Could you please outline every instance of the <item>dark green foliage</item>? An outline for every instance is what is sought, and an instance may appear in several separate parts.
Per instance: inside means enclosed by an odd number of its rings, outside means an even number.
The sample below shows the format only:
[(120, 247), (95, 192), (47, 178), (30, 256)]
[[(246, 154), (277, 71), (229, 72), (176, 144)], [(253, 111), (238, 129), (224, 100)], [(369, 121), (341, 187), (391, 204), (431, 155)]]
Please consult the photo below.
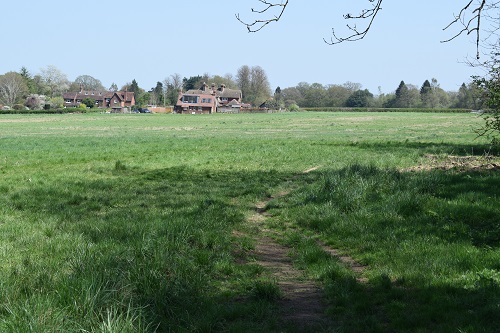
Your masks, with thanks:
[(183, 87), (184, 91), (186, 91), (194, 89), (199, 89), (201, 85), (202, 82), (201, 82), (203, 78), (200, 76), (193, 76), (189, 78), (183, 78)]
[(95, 100), (91, 98), (86, 98), (81, 102), (84, 104), (89, 108), (94, 108), (95, 106)]
[(431, 93), (432, 89), (430, 82), (427, 80), (426, 79), (422, 86), (420, 90), (421, 97), (423, 95), (425, 95)]
[(373, 94), (371, 93), (366, 89), (364, 90), (360, 90), (356, 91), (352, 94), (349, 97), (346, 102), (346, 107), (369, 107), (373, 98)]
[(395, 93), (395, 99), (393, 103), (392, 107), (402, 108), (406, 108), (409, 107), (409, 93), (408, 88), (405, 83), (404, 81), (401, 81)]

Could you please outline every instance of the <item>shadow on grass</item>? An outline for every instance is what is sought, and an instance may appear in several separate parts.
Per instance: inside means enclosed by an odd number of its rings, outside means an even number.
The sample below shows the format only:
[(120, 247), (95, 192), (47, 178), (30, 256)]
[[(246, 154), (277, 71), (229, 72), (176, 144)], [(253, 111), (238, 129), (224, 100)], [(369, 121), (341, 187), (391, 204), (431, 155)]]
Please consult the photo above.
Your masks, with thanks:
[[(50, 307), (63, 313), (60, 324), (67, 331), (94, 330), (114, 313), (134, 315), (110, 317), (119, 325), (119, 320), (130, 318), (131, 331), (274, 331), (280, 330), (273, 302), (251, 298), (252, 286), (260, 271), (246, 265), (236, 265), (233, 255), (234, 239), (230, 231), (244, 222), (248, 203), (270, 195), (271, 189), (292, 178), (292, 174), (273, 172), (232, 172), (225, 170), (197, 170), (181, 167), (143, 172), (120, 164), (120, 168), (103, 172), (95, 177), (75, 179), (47, 179), (6, 195), (8, 204), (21, 216), (45, 231), (34, 243), (20, 242), (15, 244), (46, 255), (30, 262), (23, 258), (12, 269), (9, 282), (13, 286), (3, 294), (18, 303), (20, 312), (33, 300), (50, 297)], [(498, 194), (492, 187), (499, 184), (499, 175), (479, 173), (456, 174), (437, 171), (407, 174), (370, 167), (354, 166), (343, 170), (303, 175), (303, 189), (291, 195), (290, 202), (273, 206), (273, 215), (286, 212), (302, 226), (336, 239), (344, 239), (342, 246), (355, 252), (374, 251), (375, 258), (367, 264), (385, 266), (389, 260), (403, 261), (415, 255), (424, 262), (411, 269), (412, 263), (391, 269), (402, 272), (408, 269), (412, 274), (397, 273), (397, 278), (376, 272), (368, 285), (358, 284), (354, 278), (332, 271), (322, 275), (331, 304), (328, 311), (341, 330), (346, 332), (403, 331), (489, 331), (498, 323), (499, 290), (497, 273), (500, 267), (481, 253), (458, 259), (463, 267), (452, 267), (437, 273), (456, 277), (463, 270), (462, 288), (454, 282), (418, 273), (428, 263), (415, 252), (401, 253), (398, 258), (388, 259), (399, 244), (431, 236), (433, 242), (417, 244), (422, 247), (445, 243), (464, 243), (496, 251), (498, 246), (498, 208), (494, 204)], [(33, 306), (32, 317), (44, 315), (37, 308)], [(433, 256), (449, 250), (439, 248)], [(345, 217), (347, 224), (336, 223)], [(0, 316), (11, 318), (3, 311)]]
[[(50, 298), (51, 307), (62, 312), (66, 322), (51, 325), (67, 331), (93, 330), (107, 320), (109, 313), (116, 315), (111, 322), (131, 318), (132, 331), (195, 331), (206, 332), (233, 329), (240, 331), (267, 331), (276, 325), (274, 302), (249, 297), (247, 302), (232, 302), (231, 300), (251, 295), (255, 279), (260, 271), (236, 264), (233, 255), (235, 240), (231, 232), (244, 221), (248, 204), (268, 195), (271, 187), (282, 183), (292, 175), (273, 172), (256, 172), (198, 171), (185, 167), (145, 171), (130, 169), (121, 162), (120, 167), (102, 172), (95, 177), (45, 179), (38, 184), (32, 183), (29, 187), (8, 193), (7, 203), (25, 220), (43, 232), (29, 241), (21, 241), (22, 231), (11, 237), (16, 247), (25, 246), (27, 255), (12, 267), (10, 277), (12, 284), (6, 294), (9, 299), (15, 299), (20, 308), (12, 313), (22, 313), (29, 299)], [(29, 323), (44, 317), (33, 307), (31, 316), (27, 310), (19, 322)], [(30, 325), (44, 331), (52, 329), (45, 322), (42, 326)]]
[(332, 273), (323, 277), (325, 289), (330, 305), (328, 312), (331, 317), (336, 319), (338, 328), (344, 332), (495, 332), (500, 325), (500, 316), (498, 310), (500, 289), (497, 280), (484, 276), (478, 277), (473, 284), (466, 288), (459, 288), (445, 285), (439, 286), (410, 286), (405, 283), (393, 282), (385, 275), (379, 275), (372, 278), (368, 284), (359, 284), (352, 276), (336, 273)]
[(384, 141), (374, 142), (356, 141), (348, 143), (344, 142), (316, 142), (311, 144), (312, 146), (329, 147), (350, 147), (363, 150), (373, 151), (380, 154), (389, 153), (401, 154), (404, 152), (419, 152), (422, 154), (440, 155), (445, 154), (457, 156), (473, 156), (477, 157), (488, 156), (500, 156), (500, 147), (487, 144), (454, 144), (442, 142), (441, 143), (412, 141), (405, 140), (403, 141)]
[(353, 273), (326, 255), (311, 258), (311, 251), (297, 251), (297, 259), (315, 276), (320, 276), (331, 304), (329, 313), (337, 322), (339, 331), (347, 332), (495, 332), (500, 325), (500, 210), (498, 203), (500, 175), (497, 171), (462, 172), (438, 170), (415, 172), (403, 172), (362, 165), (354, 165), (343, 169), (318, 172), (316, 180), (270, 205), (270, 211), (277, 220), (273, 225), (279, 229), (281, 219), (288, 221), (293, 217), (301, 230), (320, 235), (323, 240), (367, 265), (366, 271), (367, 283), (358, 282)]

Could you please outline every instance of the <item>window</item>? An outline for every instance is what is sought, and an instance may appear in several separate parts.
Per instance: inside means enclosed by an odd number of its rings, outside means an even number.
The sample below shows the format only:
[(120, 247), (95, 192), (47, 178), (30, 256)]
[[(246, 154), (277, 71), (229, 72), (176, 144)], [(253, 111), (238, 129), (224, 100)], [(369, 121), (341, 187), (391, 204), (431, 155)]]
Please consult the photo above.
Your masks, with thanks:
[(198, 103), (198, 96), (194, 96), (184, 95), (182, 99), (183, 102), (186, 103)]
[(211, 98), (204, 98), (203, 100), (202, 98), (202, 103), (211, 103)]

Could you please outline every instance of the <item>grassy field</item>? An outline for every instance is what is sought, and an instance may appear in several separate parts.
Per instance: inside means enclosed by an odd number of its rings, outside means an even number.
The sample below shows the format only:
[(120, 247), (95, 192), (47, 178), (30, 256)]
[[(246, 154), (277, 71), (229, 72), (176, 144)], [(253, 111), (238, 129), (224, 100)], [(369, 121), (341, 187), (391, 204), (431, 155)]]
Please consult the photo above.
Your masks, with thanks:
[[(332, 323), (320, 329), (326, 332), (498, 332), (500, 328), (500, 187), (499, 154), (471, 132), (483, 121), (473, 114), (409, 113), (350, 113), (345, 112), (226, 115), (95, 114), (77, 115), (0, 115), (0, 332), (293, 332), (297, 329), (279, 320), (279, 296), (267, 271), (253, 261), (252, 252), (257, 236), (266, 232), (288, 248), (296, 266), (304, 271), (304, 278), (317, 281), (326, 295), (325, 311)], [(268, 201), (266, 231), (247, 221), (257, 202), (284, 191), (288, 194)], [(365, 265), (362, 273), (356, 273), (318, 246), (319, 241)]]

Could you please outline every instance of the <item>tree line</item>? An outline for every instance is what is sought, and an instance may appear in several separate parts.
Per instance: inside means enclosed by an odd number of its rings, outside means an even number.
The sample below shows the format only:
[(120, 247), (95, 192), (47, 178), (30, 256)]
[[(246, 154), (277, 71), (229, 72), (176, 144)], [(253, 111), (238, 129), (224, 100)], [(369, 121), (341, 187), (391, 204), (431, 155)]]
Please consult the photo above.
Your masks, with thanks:
[(379, 90), (377, 95), (375, 95), (367, 89), (363, 89), (360, 83), (347, 82), (343, 84), (336, 84), (324, 85), (317, 83), (310, 84), (305, 82), (300, 83), (294, 87), (282, 89), (280, 94), (286, 106), (293, 104), (303, 107), (366, 107), (389, 108), (457, 108), (476, 109), (481, 107), (479, 96), (473, 83), (463, 83), (460, 87), (458, 91), (446, 91), (442, 89), (436, 79), (434, 79), (424, 81), (420, 87), (412, 84), (407, 84), (402, 80), (393, 93), (385, 94)]
[[(113, 82), (109, 88), (104, 87), (101, 81), (89, 75), (80, 75), (73, 81), (68, 80), (67, 75), (53, 65), (41, 69), (39, 73), (32, 75), (26, 67), (22, 67), (18, 72), (13, 71), (0, 75), (0, 102), (1, 106), (36, 109), (41, 107), (60, 108), (64, 106), (64, 101), (62, 97), (64, 92), (77, 92), (81, 90), (92, 91), (125, 91), (134, 92), (137, 106), (152, 105), (168, 106), (176, 103), (180, 92), (199, 88), (205, 83), (219, 87), (223, 84), (229, 89), (242, 89), (244, 102), (258, 106), (270, 98), (271, 92), (269, 81), (265, 70), (258, 66), (251, 67), (246, 65), (240, 67), (235, 76), (228, 74), (223, 76), (206, 74), (187, 77), (183, 77), (177, 73), (170, 75), (149, 89), (143, 89), (135, 79), (120, 86)], [(83, 102), (89, 107), (93, 107), (95, 103), (89, 98)]]
[[(143, 89), (135, 79), (119, 87), (114, 83), (108, 88), (104, 87), (101, 81), (89, 75), (80, 75), (73, 81), (69, 81), (66, 75), (53, 65), (42, 68), (38, 74), (33, 75), (23, 66), (19, 72), (10, 72), (0, 75), (0, 105), (11, 106), (34, 109), (42, 107), (59, 108), (64, 106), (63, 92), (92, 91), (127, 91), (134, 92), (137, 106), (152, 105), (167, 106), (176, 104), (180, 92), (200, 88), (204, 83), (218, 87), (224, 84), (228, 89), (241, 89), (244, 102), (256, 107), (263, 105), (273, 108), (342, 107), (416, 108), (458, 108), (479, 109), (482, 105), (475, 83), (463, 83), (457, 91), (444, 91), (436, 79), (427, 80), (418, 86), (401, 81), (393, 93), (385, 94), (380, 91), (376, 94), (362, 88), (362, 84), (351, 82), (340, 84), (326, 84), (301, 82), (293, 87), (271, 89), (268, 77), (264, 69), (259, 66), (242, 65), (235, 75), (229, 74), (222, 76), (205, 74), (188, 77), (184, 77), (177, 73), (170, 75), (149, 89)], [(90, 99), (84, 102), (89, 107), (93, 107), (94, 103)]]

